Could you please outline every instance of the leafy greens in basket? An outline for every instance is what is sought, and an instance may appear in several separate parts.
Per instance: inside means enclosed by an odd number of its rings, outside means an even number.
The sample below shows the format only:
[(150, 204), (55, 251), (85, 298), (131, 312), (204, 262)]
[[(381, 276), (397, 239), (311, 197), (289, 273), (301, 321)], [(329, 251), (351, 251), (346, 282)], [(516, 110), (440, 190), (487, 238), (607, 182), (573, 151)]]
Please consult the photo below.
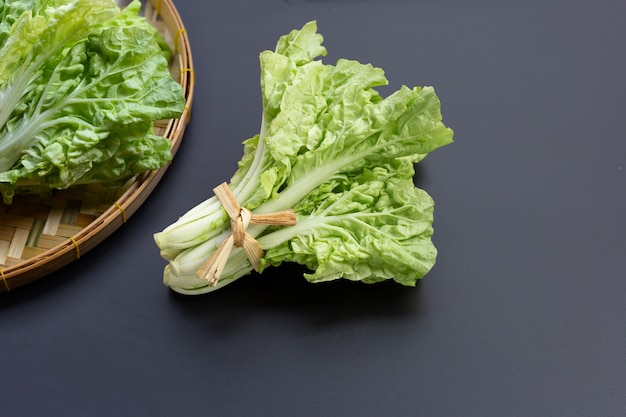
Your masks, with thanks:
[(5, 203), (10, 204), (15, 193), (45, 193), (50, 190), (67, 188), (75, 184), (98, 182), (114, 186), (122, 185), (139, 173), (163, 167), (171, 158), (170, 141), (153, 133), (153, 121), (179, 117), (186, 105), (181, 85), (174, 81), (169, 71), (167, 57), (171, 52), (155, 29), (140, 14), (141, 2), (135, 0), (122, 10), (111, 0), (22, 0), (6, 2), (0, 0), (0, 189)]
[[(261, 52), (260, 58), (263, 111), (260, 133), (244, 142), (244, 152), (238, 168), (227, 186), (236, 202), (256, 215), (292, 209), (298, 222), (293, 226), (250, 224), (246, 231), (262, 248), (258, 271), (287, 262), (298, 262), (312, 271), (304, 276), (313, 283), (341, 278), (371, 283), (390, 279), (411, 287), (433, 267), (437, 253), (432, 241), (433, 201), (427, 193), (413, 185), (414, 165), (432, 151), (452, 142), (453, 132), (442, 123), (439, 100), (431, 87), (402, 88), (383, 99), (374, 87), (388, 84), (382, 69), (341, 58), (335, 65), (326, 65), (318, 58), (327, 54), (314, 20), (278, 40), (275, 51)], [(164, 284), (182, 294), (206, 293), (221, 287), (251, 272), (254, 268), (245, 250), (237, 246), (226, 253), (226, 262), (217, 274), (210, 266), (231, 234), (231, 221), (217, 196), (213, 196), (190, 210), (154, 237), (162, 257), (169, 262), (164, 271)]]

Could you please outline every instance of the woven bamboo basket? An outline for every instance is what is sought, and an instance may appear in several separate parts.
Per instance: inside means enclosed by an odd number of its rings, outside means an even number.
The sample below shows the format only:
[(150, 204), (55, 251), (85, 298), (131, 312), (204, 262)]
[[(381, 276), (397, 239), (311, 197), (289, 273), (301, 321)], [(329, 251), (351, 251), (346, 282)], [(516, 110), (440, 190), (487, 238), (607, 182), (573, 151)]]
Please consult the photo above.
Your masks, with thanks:
[[(12, 205), (0, 204), (0, 293), (9, 291), (42, 278), (76, 260), (99, 244), (127, 221), (148, 197), (164, 174), (167, 166), (158, 170), (147, 172), (141, 175), (130, 184), (120, 189), (112, 189), (97, 185), (79, 186), (57, 192), (45, 199), (34, 196), (16, 196)], [(162, 135), (172, 141), (172, 152), (175, 156), (189, 120), (195, 82), (192, 58), (188, 37), (182, 21), (171, 0), (143, 0), (143, 14), (159, 31), (175, 53), (170, 66), (173, 77), (178, 80), (185, 92), (186, 106), (182, 116), (178, 119), (155, 122), (155, 133)]]

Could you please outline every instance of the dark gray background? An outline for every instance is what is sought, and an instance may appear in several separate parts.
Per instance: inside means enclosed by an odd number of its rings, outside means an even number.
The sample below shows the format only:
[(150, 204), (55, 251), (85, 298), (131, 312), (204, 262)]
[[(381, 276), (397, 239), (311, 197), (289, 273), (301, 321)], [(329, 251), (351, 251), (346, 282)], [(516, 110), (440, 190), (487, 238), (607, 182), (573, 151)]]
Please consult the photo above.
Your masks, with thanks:
[[(197, 80), (191, 120), (177, 158), (145, 205), (112, 237), (73, 264), (32, 285), (0, 296), (0, 413), (4, 416), (66, 415), (103, 416), (593, 416), (626, 416), (626, 159), (625, 77), (626, 3), (620, 0), (335, 1), (273, 0), (203, 2), (180, 0), (175, 1), (191, 40)], [(163, 265), (151, 235), (212, 194), (211, 189), (232, 174), (241, 155), (241, 141), (257, 133), (260, 120), (258, 53), (273, 48), (279, 36), (315, 18), (329, 51), (326, 63), (344, 56), (383, 67), (391, 83), (384, 96), (401, 85), (433, 85), (441, 99), (445, 123), (455, 130), (455, 143), (436, 151), (421, 164), (416, 182), (436, 199), (435, 242), (440, 252), (437, 265), (416, 289), (384, 284), (369, 286), (340, 282), (322, 285), (306, 284), (298, 267), (283, 266), (260, 276), (251, 275), (211, 295), (193, 298), (175, 295), (160, 283)]]

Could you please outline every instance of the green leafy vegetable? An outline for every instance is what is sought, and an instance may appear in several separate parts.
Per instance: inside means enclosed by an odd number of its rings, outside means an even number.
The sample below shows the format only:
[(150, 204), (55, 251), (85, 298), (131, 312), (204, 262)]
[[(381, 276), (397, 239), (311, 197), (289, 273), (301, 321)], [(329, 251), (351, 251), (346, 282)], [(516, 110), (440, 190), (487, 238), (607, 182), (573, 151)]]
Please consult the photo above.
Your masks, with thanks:
[(157, 32), (139, 13), (141, 3), (137, 0), (121, 11), (112, 0), (34, 0), (0, 3), (0, 177), (0, 187), (5, 203), (10, 204), (15, 192), (45, 192), (49, 190), (67, 188), (75, 184), (98, 182), (119, 186), (143, 171), (160, 168), (171, 159), (170, 141), (153, 133), (153, 121), (178, 117), (184, 109), (185, 101), (181, 86), (172, 79), (166, 57), (169, 52)]
[[(252, 224), (246, 230), (265, 250), (260, 270), (286, 262), (298, 262), (313, 271), (305, 277), (313, 282), (343, 278), (370, 283), (390, 279), (411, 287), (433, 267), (437, 252), (432, 243), (433, 201), (426, 192), (414, 187), (414, 165), (432, 151), (452, 142), (453, 132), (442, 123), (439, 100), (431, 87), (401, 88), (384, 99), (374, 88), (388, 83), (382, 69), (341, 58), (335, 65), (327, 65), (316, 58), (327, 55), (315, 22), (310, 22), (280, 39), (274, 52), (265, 51), (260, 54), (263, 112), (260, 133), (244, 142), (244, 154), (229, 186), (239, 204), (257, 214), (270, 213), (292, 208), (297, 215), (297, 225), (284, 227)], [(230, 220), (216, 197), (211, 197), (186, 213), (154, 237), (164, 259), (169, 260), (164, 272), (164, 283), (176, 291), (185, 294), (205, 293), (221, 287), (252, 271), (252, 266), (241, 248), (233, 249), (216, 286), (212, 286), (195, 274), (231, 232)]]

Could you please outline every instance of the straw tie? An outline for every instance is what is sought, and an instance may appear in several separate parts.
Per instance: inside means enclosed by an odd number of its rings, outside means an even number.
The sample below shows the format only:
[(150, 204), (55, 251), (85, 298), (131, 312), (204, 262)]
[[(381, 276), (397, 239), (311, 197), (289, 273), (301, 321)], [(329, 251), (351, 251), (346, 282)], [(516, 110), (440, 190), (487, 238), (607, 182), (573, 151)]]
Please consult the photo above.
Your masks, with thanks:
[(274, 213), (262, 214), (254, 214), (249, 210), (240, 206), (232, 192), (226, 183), (222, 183), (213, 190), (216, 196), (224, 208), (231, 220), (232, 233), (225, 239), (209, 259), (197, 270), (196, 275), (200, 278), (207, 280), (211, 286), (216, 286), (233, 247), (243, 248), (249, 261), (257, 272), (260, 267), (260, 260), (264, 254), (263, 250), (258, 242), (245, 231), (250, 224), (282, 225), (287, 226), (296, 224), (296, 213), (291, 209)]

